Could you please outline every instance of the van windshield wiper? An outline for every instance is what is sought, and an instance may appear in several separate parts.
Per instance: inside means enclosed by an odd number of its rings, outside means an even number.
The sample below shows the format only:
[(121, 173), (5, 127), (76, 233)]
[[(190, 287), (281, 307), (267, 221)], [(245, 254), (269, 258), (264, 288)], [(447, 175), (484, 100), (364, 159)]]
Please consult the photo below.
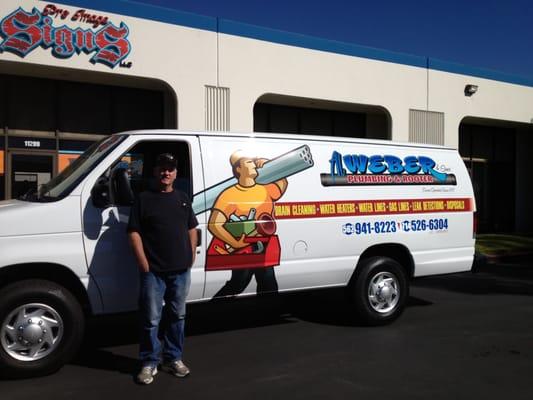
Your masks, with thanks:
[(50, 194), (50, 188), (49, 190), (48, 184), (43, 184), (40, 188), (36, 194), (36, 201), (41, 202), (46, 202), (53, 201), (58, 199), (57, 197), (48, 195), (49, 192)]
[(45, 190), (40, 190), (39, 192), (35, 189), (33, 188), (29, 190), (25, 193), (16, 198), (19, 199), (17, 200), (32, 202), (49, 202), (58, 200), (58, 198), (52, 196), (46, 195), (47, 191), (44, 185), (41, 188)]
[(37, 201), (38, 199), (37, 189), (32, 188), (28, 190), (28, 191), (17, 197), (18, 200), (25, 201)]

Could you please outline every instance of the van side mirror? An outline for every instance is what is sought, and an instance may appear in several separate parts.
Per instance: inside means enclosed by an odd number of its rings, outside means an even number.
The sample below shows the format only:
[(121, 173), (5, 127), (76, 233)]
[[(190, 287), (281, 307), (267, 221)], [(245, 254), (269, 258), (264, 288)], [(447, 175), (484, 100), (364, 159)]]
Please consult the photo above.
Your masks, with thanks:
[(109, 183), (107, 178), (101, 176), (98, 180), (94, 186), (91, 191), (91, 197), (93, 205), (97, 208), (107, 208), (111, 204), (109, 192)]
[(131, 188), (128, 172), (127, 168), (116, 168), (112, 171), (111, 178), (111, 186), (113, 193), (113, 203), (118, 206), (131, 206), (134, 201), (134, 194)]

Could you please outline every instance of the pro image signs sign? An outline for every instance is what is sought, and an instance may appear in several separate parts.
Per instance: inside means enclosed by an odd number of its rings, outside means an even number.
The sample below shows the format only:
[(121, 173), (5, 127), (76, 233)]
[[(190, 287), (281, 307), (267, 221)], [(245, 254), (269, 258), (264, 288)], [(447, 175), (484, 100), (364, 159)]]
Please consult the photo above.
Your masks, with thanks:
[[(2, 18), (0, 22), (0, 53), (9, 52), (22, 58), (39, 49), (50, 50), (53, 56), (60, 59), (67, 59), (84, 53), (91, 56), (89, 61), (94, 64), (99, 63), (114, 69), (117, 65), (124, 67), (131, 67), (130, 63), (123, 62), (131, 50), (131, 44), (128, 39), (129, 28), (123, 21), (117, 26), (110, 22), (107, 16), (90, 13), (82, 9), (73, 11), (48, 3), (41, 11), (34, 7), (30, 12), (20, 7)], [(77, 25), (69, 28), (69, 23)]]

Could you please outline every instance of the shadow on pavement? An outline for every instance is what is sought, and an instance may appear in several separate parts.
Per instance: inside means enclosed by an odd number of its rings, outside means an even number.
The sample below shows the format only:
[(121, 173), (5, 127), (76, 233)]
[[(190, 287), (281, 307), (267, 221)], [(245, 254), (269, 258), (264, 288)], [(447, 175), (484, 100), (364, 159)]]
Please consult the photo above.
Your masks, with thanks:
[[(300, 293), (240, 299), (219, 299), (206, 303), (189, 305), (186, 329), (186, 337), (282, 324), (297, 323), (301, 321), (319, 324), (342, 326), (364, 326), (355, 316), (348, 302), (345, 289), (327, 289)], [(131, 375), (136, 373), (139, 366), (138, 360), (110, 350), (107, 348), (129, 345), (136, 345), (138, 341), (138, 321), (136, 312), (91, 318), (88, 322), (82, 349), (71, 364), (98, 369), (109, 370)], [(433, 304), (419, 298), (409, 297), (407, 307), (427, 306)]]
[(505, 277), (529, 280), (533, 280), (533, 254), (527, 254), (529, 255), (510, 256), (497, 258), (477, 257), (476, 261), (473, 267), (473, 272), (481, 272), (490, 273), (494, 275)]
[[(285, 308), (284, 312), (292, 317), (302, 321), (320, 324), (339, 326), (365, 327), (367, 325), (358, 319), (351, 305), (345, 288), (339, 288), (337, 289), (327, 289), (287, 295), (284, 301)], [(427, 306), (432, 303), (412, 296), (408, 298), (407, 307)]]
[(493, 262), (487, 262), (487, 260), (477, 260), (473, 268), (473, 272), (468, 272), (442, 276), (424, 278), (416, 281), (415, 286), (437, 288), (471, 294), (492, 294), (496, 293), (501, 294), (533, 296), (533, 257), (529, 256), (521, 256), (519, 257), (510, 257)]
[[(207, 303), (188, 305), (186, 336), (193, 336), (282, 324), (288, 324), (302, 322), (340, 326), (364, 326), (356, 318), (347, 299), (345, 289), (326, 289), (322, 290), (272, 296), (232, 299), (217, 299)], [(412, 286), (445, 290), (477, 295), (500, 293), (501, 294), (533, 296), (533, 257), (522, 256), (489, 262), (485, 259), (478, 259), (473, 269), (474, 273), (470, 272), (424, 278), (414, 281)], [(136, 356), (130, 357), (108, 349), (116, 346), (134, 345), (138, 344), (138, 325), (136, 312), (95, 318), (88, 321), (86, 335), (81, 351), (72, 363), (91, 368), (118, 371), (124, 374), (132, 375), (136, 373), (139, 366)], [(432, 303), (420, 298), (410, 296), (406, 307), (430, 306)]]
[[(138, 345), (138, 313), (126, 313), (95, 317), (90, 319), (87, 324), (85, 337), (80, 351), (71, 364), (92, 368), (114, 371), (130, 375), (137, 373), (140, 365), (138, 359), (119, 354), (115, 349), (111, 350), (108, 348), (130, 345)], [(216, 332), (220, 332), (295, 322), (280, 312), (279, 303), (255, 298), (253, 299), (225, 300), (219, 300), (209, 303), (188, 305), (187, 313), (186, 336), (193, 336)]]
[(138, 371), (140, 365), (138, 360), (130, 357), (124, 356), (102, 349), (90, 349), (90, 351), (82, 351), (72, 363), (73, 364), (90, 368), (113, 371), (129, 375), (133, 377)]
[(85, 337), (80, 351), (76, 357), (71, 363), (77, 365), (97, 369), (116, 371), (125, 374), (132, 375), (138, 372), (139, 363), (137, 359), (118, 354), (108, 350), (106, 348), (111, 347), (129, 345), (138, 343), (138, 322), (136, 313), (128, 313), (94, 317), (87, 321)]

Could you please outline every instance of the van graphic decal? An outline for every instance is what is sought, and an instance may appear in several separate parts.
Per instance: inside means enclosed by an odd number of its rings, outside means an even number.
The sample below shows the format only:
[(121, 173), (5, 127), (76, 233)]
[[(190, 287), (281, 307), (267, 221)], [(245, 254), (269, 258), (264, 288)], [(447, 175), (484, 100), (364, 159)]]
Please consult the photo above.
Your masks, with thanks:
[(329, 161), (330, 167), (330, 172), (320, 174), (322, 186), (376, 185), (456, 185), (456, 179), (454, 175), (436, 170), (437, 163), (432, 159), (425, 156), (408, 156), (403, 159), (393, 155), (372, 155), (372, 156), (352, 154), (342, 155), (339, 151), (334, 151)]
[(193, 201), (193, 210), (197, 214), (210, 210), (208, 228), (213, 237), (207, 249), (206, 271), (221, 270), (232, 270), (232, 278), (214, 297), (238, 294), (244, 290), (254, 274), (257, 281), (258, 291), (276, 291), (277, 287), (273, 267), (280, 264), (280, 244), (276, 229), (274, 205), (285, 193), (288, 187), (288, 177), (310, 168), (314, 165), (309, 147), (304, 145), (271, 160), (254, 156), (241, 150), (234, 151), (228, 159), (234, 176), (195, 195)]
[(294, 202), (288, 203), (278, 202), (274, 205), (275, 219), (282, 219), (316, 218), (350, 216), (392, 215), (399, 214), (413, 214), (432, 213), (437, 212), (442, 213), (473, 211), (473, 200), (470, 198), (442, 198), (440, 199), (398, 199), (376, 200), (357, 200), (302, 202)]

